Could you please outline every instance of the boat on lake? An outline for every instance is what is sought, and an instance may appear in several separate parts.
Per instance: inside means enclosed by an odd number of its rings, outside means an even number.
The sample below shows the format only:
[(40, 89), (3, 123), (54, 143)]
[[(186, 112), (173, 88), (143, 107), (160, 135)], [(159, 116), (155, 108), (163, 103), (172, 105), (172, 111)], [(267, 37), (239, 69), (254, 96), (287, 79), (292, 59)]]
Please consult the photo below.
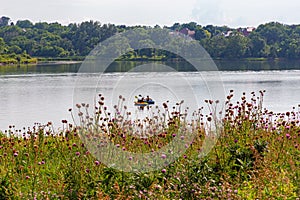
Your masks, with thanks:
[[(134, 103), (135, 106), (144, 106), (151, 105), (155, 104), (155, 101), (150, 98), (149, 97), (148, 95), (147, 98), (140, 98), (136, 97), (136, 101)], [(141, 96), (140, 94), (139, 96)]]
[(148, 100), (150, 101), (140, 101), (142, 102), (135, 101), (134, 104), (136, 106), (143, 106), (152, 105), (156, 103), (152, 100)]

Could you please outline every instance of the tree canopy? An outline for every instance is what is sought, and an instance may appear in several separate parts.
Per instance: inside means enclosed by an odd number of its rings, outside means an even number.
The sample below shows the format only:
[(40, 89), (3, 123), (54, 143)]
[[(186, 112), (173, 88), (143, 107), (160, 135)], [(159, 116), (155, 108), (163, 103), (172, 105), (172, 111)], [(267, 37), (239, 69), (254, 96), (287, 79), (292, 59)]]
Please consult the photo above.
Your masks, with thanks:
[[(194, 22), (181, 24), (177, 23), (169, 27), (166, 26), (162, 28), (158, 26), (154, 27), (117, 25), (111, 24), (102, 24), (96, 21), (86, 21), (78, 24), (72, 23), (68, 25), (62, 25), (58, 23), (52, 23), (42, 22), (34, 23), (29, 20), (18, 20), (16, 24), (10, 23), (10, 17), (0, 17), (0, 54), (27, 54), (33, 57), (48, 57), (52, 58), (83, 57), (89, 54), (96, 45), (117, 33), (133, 29), (139, 29), (141, 33), (138, 37), (136, 43), (144, 43), (145, 49), (131, 54), (131, 58), (141, 53), (147, 57), (158, 56), (154, 54), (164, 54), (164, 58), (175, 56), (167, 53), (168, 52), (150, 50), (154, 43), (146, 32), (142, 31), (146, 29), (169, 29), (174, 32), (181, 32), (190, 36), (201, 44), (213, 58), (226, 58), (230, 59), (237, 58), (249, 58), (253, 57), (268, 58), (278, 58), (300, 59), (300, 25), (287, 25), (276, 22), (272, 22), (260, 25), (255, 29), (245, 32), (245, 28), (234, 29), (226, 26), (216, 26), (212, 25), (202, 26)], [(119, 43), (115, 43), (116, 52), (121, 47)], [(130, 49), (130, 43), (126, 48)]]

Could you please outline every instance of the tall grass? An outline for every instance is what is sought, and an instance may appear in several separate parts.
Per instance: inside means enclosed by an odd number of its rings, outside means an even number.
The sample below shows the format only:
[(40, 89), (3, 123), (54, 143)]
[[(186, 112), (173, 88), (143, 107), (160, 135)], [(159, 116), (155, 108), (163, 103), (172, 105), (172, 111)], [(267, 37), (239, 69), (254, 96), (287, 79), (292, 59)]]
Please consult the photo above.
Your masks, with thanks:
[[(226, 100), (224, 113), (220, 114), (212, 112), (206, 115), (201, 109), (193, 113), (193, 119), (188, 121), (185, 117), (189, 110), (182, 109), (182, 102), (170, 107), (166, 102), (163, 106), (163, 110), (159, 110), (144, 120), (131, 120), (131, 114), (123, 104), (124, 100), (121, 95), (119, 103), (110, 114), (105, 105), (104, 97), (100, 96), (93, 113), (89, 113), (89, 105), (83, 104), (77, 106), (78, 110), (74, 111), (70, 110), (73, 115), (79, 115), (80, 123), (76, 126), (63, 119), (63, 129), (55, 132), (50, 121), (47, 125), (37, 125), (30, 129), (16, 130), (13, 126), (0, 135), (0, 199), (256, 199), (295, 199), (300, 196), (300, 143), (299, 108), (293, 108), (291, 112), (281, 113), (274, 113), (263, 108), (263, 90), (257, 95), (253, 92), (248, 100), (245, 93), (238, 102), (233, 102), (234, 91), (231, 91)], [(100, 138), (101, 145), (105, 145), (110, 142), (122, 151), (126, 151), (144, 153), (158, 150), (174, 139), (182, 126), (189, 128), (187, 134), (192, 134), (194, 140), (187, 145), (185, 150), (177, 160), (157, 170), (149, 172), (123, 172), (107, 166), (102, 163), (88, 150), (87, 145), (94, 138)], [(204, 150), (203, 143), (208, 136), (216, 137), (215, 144), (209, 153), (205, 156), (199, 157)], [(221, 122), (221, 128), (217, 135), (209, 135), (209, 127), (215, 127), (215, 122)], [(207, 106), (214, 111), (219, 101), (206, 100)], [(167, 159), (169, 155), (162, 155), (162, 159)], [(134, 162), (134, 158), (128, 157), (127, 159)], [(179, 137), (185, 139), (186, 134)]]

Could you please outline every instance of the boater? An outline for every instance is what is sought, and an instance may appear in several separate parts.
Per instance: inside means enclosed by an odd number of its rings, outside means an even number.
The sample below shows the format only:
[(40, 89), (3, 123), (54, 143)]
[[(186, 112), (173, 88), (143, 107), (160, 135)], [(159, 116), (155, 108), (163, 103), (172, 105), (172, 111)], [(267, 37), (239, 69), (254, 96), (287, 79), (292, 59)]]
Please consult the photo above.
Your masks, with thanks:
[(143, 98), (144, 99), (141, 94), (140, 96), (139, 94), (138, 98), (138, 102), (143, 102)]

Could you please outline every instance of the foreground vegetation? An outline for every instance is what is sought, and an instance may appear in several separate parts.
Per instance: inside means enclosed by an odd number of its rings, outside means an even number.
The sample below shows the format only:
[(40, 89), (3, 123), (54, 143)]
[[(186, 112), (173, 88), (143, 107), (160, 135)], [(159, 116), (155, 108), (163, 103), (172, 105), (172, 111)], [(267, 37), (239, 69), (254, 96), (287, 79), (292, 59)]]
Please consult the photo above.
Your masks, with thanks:
[[(119, 104), (115, 108), (114, 112), (109, 113), (104, 105), (105, 99), (100, 95), (98, 104), (93, 115), (89, 115), (87, 111), (89, 106), (85, 104), (77, 105), (78, 111), (70, 111), (78, 114), (81, 120), (77, 127), (64, 120), (62, 131), (54, 131), (51, 122), (43, 126), (37, 125), (31, 129), (16, 130), (12, 127), (0, 136), (0, 199), (140, 199), (287, 199), (295, 199), (300, 196), (300, 132), (299, 111), (295, 108), (290, 112), (276, 114), (270, 111), (263, 109), (262, 104), (264, 92), (252, 93), (248, 99), (244, 94), (238, 102), (233, 102), (233, 90), (227, 97), (225, 109), (221, 119), (216, 107), (220, 106), (218, 101), (205, 101), (212, 113), (205, 115), (201, 109), (193, 113), (194, 119), (189, 123), (184, 119), (187, 111), (182, 108), (182, 102), (173, 107), (169, 107), (167, 103), (163, 104), (164, 108), (150, 119), (148, 118), (143, 121), (130, 121), (131, 114), (123, 104), (125, 100), (120, 96)], [(94, 157), (87, 147), (86, 139), (100, 138), (104, 145), (108, 141), (113, 142), (116, 147), (124, 151), (139, 152), (149, 152), (157, 150), (171, 141), (179, 134), (182, 125), (190, 131), (179, 137), (183, 140), (189, 133), (194, 136), (194, 141), (186, 145), (186, 150), (174, 163), (152, 172), (122, 172), (106, 166)], [(217, 139), (211, 151), (205, 156), (198, 158), (204, 152), (203, 143), (206, 138)], [(210, 131), (212, 127), (218, 127), (218, 134), (214, 134)], [(168, 154), (162, 155), (162, 159), (168, 159)], [(129, 156), (128, 161), (137, 162)]]
[[(128, 30), (137, 29), (141, 35), (137, 36), (133, 35), (135, 39), (131, 42), (137, 42), (142, 43), (145, 48), (153, 46), (153, 42), (145, 30), (150, 30), (155, 31), (163, 28), (158, 26), (153, 27), (141, 26), (131, 26), (108, 24), (102, 24), (96, 21), (88, 21), (77, 24), (73, 23), (66, 26), (56, 23), (51, 23), (43, 22), (33, 23), (28, 20), (18, 20), (16, 23), (10, 22), (10, 17), (0, 17), (0, 56), (27, 53), (30, 57), (57, 59), (61, 58), (68, 59), (81, 59), (88, 55), (93, 48), (99, 43), (116, 34)], [(202, 26), (194, 22), (180, 24), (176, 23), (169, 27), (162, 27), (175, 32), (181, 32), (188, 34), (201, 44), (213, 58), (231, 59), (242, 58), (259, 58), (272, 59), (276, 58), (295, 59), (300, 59), (300, 25), (288, 25), (276, 22), (262, 24), (248, 32), (246, 28), (240, 28), (236, 29), (225, 26), (216, 26), (212, 25)], [(172, 59), (173, 55), (168, 52), (164, 52), (146, 49), (145, 51), (134, 52), (121, 59), (126, 60), (163, 60)], [(125, 47), (130, 51), (133, 44), (123, 41), (123, 45), (113, 44), (116, 52)]]

